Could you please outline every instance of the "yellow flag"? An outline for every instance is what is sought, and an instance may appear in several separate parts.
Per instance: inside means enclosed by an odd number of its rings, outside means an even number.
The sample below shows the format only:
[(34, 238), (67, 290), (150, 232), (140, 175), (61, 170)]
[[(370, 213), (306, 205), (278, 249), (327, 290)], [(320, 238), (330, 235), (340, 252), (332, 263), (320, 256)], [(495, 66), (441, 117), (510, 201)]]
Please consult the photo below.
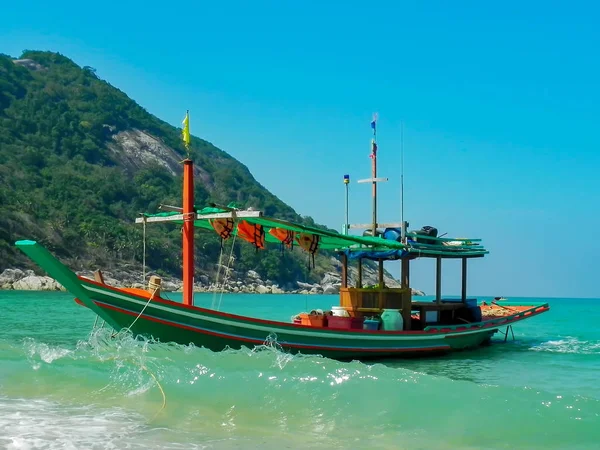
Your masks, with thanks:
[(183, 123), (182, 138), (185, 146), (187, 150), (189, 150), (191, 139), (190, 140), (189, 121), (189, 111), (187, 111), (184, 119), (182, 123)]

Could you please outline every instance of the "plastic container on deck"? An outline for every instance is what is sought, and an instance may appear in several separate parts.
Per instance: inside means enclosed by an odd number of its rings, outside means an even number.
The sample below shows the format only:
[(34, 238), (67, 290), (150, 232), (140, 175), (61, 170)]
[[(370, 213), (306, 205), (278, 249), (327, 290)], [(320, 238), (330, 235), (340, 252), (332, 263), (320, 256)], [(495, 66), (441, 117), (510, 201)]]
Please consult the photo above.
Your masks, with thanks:
[(380, 320), (369, 319), (365, 319), (363, 324), (363, 328), (364, 330), (368, 330), (375, 331), (379, 329)]
[(399, 311), (400, 310), (391, 309), (384, 309), (382, 313), (381, 312), (382, 329), (386, 331), (402, 331), (404, 326), (403, 319)]
[(326, 327), (328, 322), (327, 320), (327, 316), (323, 315), (317, 315), (302, 313), (300, 315), (301, 325), (316, 327)]
[(456, 311), (455, 314), (456, 317), (461, 319), (464, 321), (471, 323), (482, 322), (482, 316), (481, 307), (477, 306), (473, 307), (467, 307)]
[(384, 231), (383, 235), (384, 239), (398, 241), (402, 240), (401, 239), (401, 235), (402, 231), (401, 228), (386, 228)]
[(333, 315), (333, 316), (342, 317), (349, 317), (349, 313), (348, 312), (344, 307), (338, 306), (332, 306), (331, 310)]
[(328, 328), (351, 329), (363, 329), (363, 318), (353, 317), (342, 317), (333, 315), (328, 317)]
[(481, 322), (482, 320), (482, 314), (481, 307), (477, 306), (473, 307), (468, 308), (471, 312), (473, 319), (474, 322)]

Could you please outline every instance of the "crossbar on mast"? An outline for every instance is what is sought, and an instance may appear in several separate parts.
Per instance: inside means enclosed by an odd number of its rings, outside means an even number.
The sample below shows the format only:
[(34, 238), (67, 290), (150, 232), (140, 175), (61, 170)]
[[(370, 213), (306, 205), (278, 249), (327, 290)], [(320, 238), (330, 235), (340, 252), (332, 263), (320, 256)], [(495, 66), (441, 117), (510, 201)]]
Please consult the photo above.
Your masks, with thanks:
[[(262, 217), (262, 211), (236, 211), (234, 212), (229, 212), (205, 214), (196, 214), (195, 220), (209, 219), (236, 218), (253, 218)], [(147, 223), (154, 222), (164, 222), (181, 221), (185, 218), (183, 214), (178, 214), (169, 216), (146, 217), (145, 220)], [(136, 218), (135, 223), (143, 223), (145, 218)]]
[(376, 177), (374, 178), (362, 179), (357, 181), (357, 183), (368, 183), (383, 182), (387, 182), (389, 178), (385, 177)]
[(184, 208), (175, 206), (169, 205), (164, 205), (160, 204), (158, 209), (162, 211), (166, 211), (183, 213), (183, 209)]
[[(401, 228), (403, 224), (399, 223), (377, 223), (377, 227), (390, 228)], [(367, 229), (371, 228), (374, 224), (349, 224), (348, 228), (353, 229)]]

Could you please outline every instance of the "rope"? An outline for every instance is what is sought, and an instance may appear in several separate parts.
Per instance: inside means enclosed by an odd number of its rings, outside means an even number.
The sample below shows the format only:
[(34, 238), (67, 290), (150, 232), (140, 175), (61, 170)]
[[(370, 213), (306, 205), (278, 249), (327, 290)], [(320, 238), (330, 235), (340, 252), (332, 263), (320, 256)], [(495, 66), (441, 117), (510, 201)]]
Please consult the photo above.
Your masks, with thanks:
[[(166, 407), (166, 395), (162, 386), (158, 379), (153, 372), (148, 369), (145, 365), (137, 363), (136, 361), (131, 361), (139, 367), (144, 370), (152, 377), (160, 391), (163, 399), (162, 404), (160, 408), (150, 420), (149, 423), (153, 422), (158, 416)], [(130, 331), (132, 326), (134, 325), (141, 316), (149, 304), (153, 299), (160, 286), (157, 285), (151, 295), (147, 302), (133, 322), (126, 329)], [(98, 316), (97, 316), (93, 326), (92, 333), (96, 327)], [(100, 328), (101, 329), (104, 327), (104, 320)], [(110, 337), (115, 337), (116, 335), (115, 333)], [(145, 221), (144, 223), (144, 229), (145, 227)], [(110, 359), (116, 359), (115, 357)]]
[(158, 290), (159, 289), (158, 285), (154, 290), (152, 294), (143, 308), (135, 319), (128, 328), (123, 328), (129, 331), (130, 331), (132, 326), (134, 325), (141, 316), (151, 301), (153, 300), (154, 296)]
[[(151, 424), (166, 407), (166, 395), (162, 386), (158, 379), (153, 372), (149, 370), (146, 366), (137, 362), (133, 360), (128, 360), (138, 367), (143, 370), (144, 370), (152, 377), (160, 391), (162, 396), (163, 401), (161, 406), (149, 422)], [(114, 361), (118, 359), (117, 357), (112, 357), (105, 360), (106, 361)]]
[[(237, 234), (235, 234), (233, 238), (231, 249), (225, 273), (225, 276), (223, 282), (223, 288), (228, 278), (229, 272), (231, 266), (234, 247)], [(224, 290), (225, 289), (222, 289), (218, 304), (216, 310), (219, 312), (222, 301)]]
[(155, 375), (144, 365), (140, 365), (140, 367), (146, 371), (154, 380), (156, 382), (157, 386), (162, 394), (163, 400), (161, 408), (157, 411), (153, 417), (149, 422), (149, 423), (153, 422), (164, 409), (165, 409), (166, 405), (166, 395), (160, 383)]
[(216, 298), (217, 290), (219, 283), (218, 281), (219, 279), (222, 263), (222, 259), (223, 249), (221, 246), (218, 262), (218, 267), (216, 276), (215, 281), (215, 288), (213, 292), (213, 297), (211, 303), (211, 309), (215, 310), (216, 304)]

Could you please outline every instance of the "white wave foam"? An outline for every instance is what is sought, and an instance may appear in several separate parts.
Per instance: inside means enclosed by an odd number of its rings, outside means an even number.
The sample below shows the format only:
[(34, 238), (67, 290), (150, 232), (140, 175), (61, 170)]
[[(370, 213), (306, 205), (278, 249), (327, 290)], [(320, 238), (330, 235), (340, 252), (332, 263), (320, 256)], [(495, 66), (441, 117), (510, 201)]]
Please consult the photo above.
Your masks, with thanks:
[(38, 342), (31, 338), (26, 338), (24, 344), (28, 358), (32, 363), (33, 368), (37, 370), (41, 365), (39, 360), (40, 360), (50, 365), (54, 361), (64, 357), (73, 353), (72, 351), (64, 348), (50, 346), (47, 344), (42, 342)]
[(148, 428), (144, 423), (144, 418), (117, 408), (107, 409), (99, 409), (92, 406), (78, 407), (67, 406), (43, 400), (32, 400), (0, 398), (0, 447), (11, 450), (56, 449), (139, 449), (153, 448), (174, 449), (201, 449), (206, 447), (198, 444), (169, 442), (161, 438), (165, 430)]
[(589, 354), (600, 354), (600, 341), (589, 341), (581, 340), (575, 337), (568, 336), (561, 339), (544, 342), (531, 348), (534, 351), (542, 351), (558, 353)]
[(282, 346), (278, 342), (276, 333), (272, 332), (267, 337), (264, 342), (261, 346), (257, 346), (252, 349), (249, 354), (252, 355), (256, 354), (260, 352), (271, 352), (275, 357), (274, 365), (280, 368), (279, 369), (283, 370), (288, 363), (294, 359), (294, 355), (291, 354), (284, 351)]

